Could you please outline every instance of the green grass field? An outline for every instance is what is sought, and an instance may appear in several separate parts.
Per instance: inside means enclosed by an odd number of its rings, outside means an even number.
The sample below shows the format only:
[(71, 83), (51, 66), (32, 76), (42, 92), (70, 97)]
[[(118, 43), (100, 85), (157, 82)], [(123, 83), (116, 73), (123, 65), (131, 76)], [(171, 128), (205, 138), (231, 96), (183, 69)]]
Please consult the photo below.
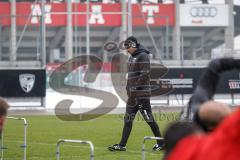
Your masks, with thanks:
[[(126, 152), (110, 152), (107, 150), (107, 146), (119, 142), (123, 125), (122, 115), (106, 115), (99, 118), (88, 121), (80, 122), (69, 122), (60, 120), (54, 116), (26, 116), (27, 120), (29, 124), (28, 128), (27, 141), (28, 145), (27, 152), (27, 159), (36, 160), (51, 160), (56, 159), (55, 156), (56, 144), (58, 139), (70, 139), (89, 140), (93, 142), (95, 149), (95, 160), (141, 160), (141, 146), (144, 135), (152, 136), (151, 130), (145, 122), (141, 118), (137, 117), (128, 143)], [(21, 121), (8, 120), (4, 132), (4, 145), (7, 149), (4, 150), (4, 160), (18, 160), (22, 159), (23, 154), (22, 150), (19, 146), (23, 143), (23, 126)], [(90, 159), (89, 156), (89, 147), (84, 145), (64, 143), (61, 147), (61, 159), (68, 160)], [(167, 114), (161, 114), (161, 116), (155, 116), (162, 132), (164, 131), (167, 124), (173, 121), (178, 115), (173, 113), (169, 113)], [(148, 141), (146, 144), (147, 149), (146, 159), (151, 160), (159, 160), (163, 154), (162, 152), (152, 152), (151, 149), (155, 141)]]

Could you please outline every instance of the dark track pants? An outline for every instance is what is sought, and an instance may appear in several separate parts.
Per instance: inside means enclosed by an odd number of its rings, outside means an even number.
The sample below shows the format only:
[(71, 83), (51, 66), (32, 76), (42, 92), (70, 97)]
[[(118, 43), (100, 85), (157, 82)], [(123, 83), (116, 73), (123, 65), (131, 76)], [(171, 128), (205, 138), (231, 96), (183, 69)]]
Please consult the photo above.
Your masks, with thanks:
[[(148, 98), (137, 98), (139, 99), (133, 98), (129, 98), (127, 102), (126, 111), (124, 118), (124, 124), (121, 141), (120, 140), (120, 145), (125, 146), (130, 135), (132, 128), (133, 121), (138, 111), (141, 113), (145, 121), (147, 122), (151, 129), (155, 137), (161, 137), (160, 131), (158, 125), (155, 120), (153, 116), (150, 103), (150, 99)], [(163, 144), (161, 143), (163, 142), (158, 140), (157, 143), (159, 144)]]

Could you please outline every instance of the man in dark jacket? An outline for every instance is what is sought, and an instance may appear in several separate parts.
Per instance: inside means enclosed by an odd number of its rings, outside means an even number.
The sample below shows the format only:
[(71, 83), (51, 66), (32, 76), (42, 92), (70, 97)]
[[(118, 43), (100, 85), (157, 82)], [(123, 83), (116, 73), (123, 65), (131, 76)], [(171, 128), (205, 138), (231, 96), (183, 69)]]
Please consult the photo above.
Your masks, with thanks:
[[(161, 137), (160, 131), (158, 125), (154, 119), (151, 109), (150, 100), (151, 91), (150, 86), (150, 58), (149, 54), (150, 52), (146, 50), (143, 46), (138, 43), (136, 37), (130, 36), (132, 37), (128, 37), (124, 43), (124, 47), (126, 48), (128, 53), (131, 55), (128, 61), (128, 72), (127, 85), (126, 87), (128, 98), (126, 106), (126, 111), (124, 119), (124, 126), (121, 140), (119, 144), (115, 144), (107, 148), (111, 151), (126, 151), (126, 144), (132, 129), (132, 124), (137, 112), (140, 111), (145, 120), (151, 128), (152, 131), (156, 137)], [(163, 141), (157, 141), (153, 148), (154, 151), (158, 151), (163, 149)]]

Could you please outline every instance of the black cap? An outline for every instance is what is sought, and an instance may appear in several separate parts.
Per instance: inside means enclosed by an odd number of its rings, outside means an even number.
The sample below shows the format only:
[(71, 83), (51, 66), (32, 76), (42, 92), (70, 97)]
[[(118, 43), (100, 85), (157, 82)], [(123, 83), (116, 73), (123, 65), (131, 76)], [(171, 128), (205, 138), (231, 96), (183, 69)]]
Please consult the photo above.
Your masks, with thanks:
[(133, 36), (131, 36), (127, 38), (126, 41), (130, 41), (138, 43), (136, 38)]
[(131, 47), (133, 48), (137, 48), (139, 45), (139, 44), (137, 40), (134, 36), (131, 36), (127, 38), (124, 43), (124, 47), (127, 49)]

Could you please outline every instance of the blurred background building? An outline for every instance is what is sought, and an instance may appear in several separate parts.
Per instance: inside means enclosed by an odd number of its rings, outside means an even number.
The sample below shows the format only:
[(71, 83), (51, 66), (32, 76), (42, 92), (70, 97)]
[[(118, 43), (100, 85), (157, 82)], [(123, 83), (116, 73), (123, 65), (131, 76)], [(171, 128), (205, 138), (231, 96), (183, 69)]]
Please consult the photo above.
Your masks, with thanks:
[[(132, 35), (138, 38), (139, 42), (148, 48), (152, 54), (152, 62), (162, 64), (168, 67), (204, 67), (211, 59), (226, 56), (234, 56), (240, 53), (238, 50), (240, 45), (238, 36), (240, 33), (240, 4), (239, 0), (141, 0), (134, 0), (130, 1), (126, 0), (64, 0), (0, 0), (0, 68), (23, 68), (46, 69), (48, 74), (60, 64), (72, 58), (82, 55), (94, 55), (102, 59), (104, 63), (102, 72), (109, 75), (112, 57), (115, 53), (124, 52), (120, 47), (121, 43), (127, 36)], [(70, 76), (67, 80), (76, 85), (83, 85), (80, 80), (84, 71), (83, 67), (74, 75)], [(111, 82), (108, 84), (101, 84), (100, 83), (91, 87), (111, 87)], [(117, 45), (108, 45), (110, 42)]]

